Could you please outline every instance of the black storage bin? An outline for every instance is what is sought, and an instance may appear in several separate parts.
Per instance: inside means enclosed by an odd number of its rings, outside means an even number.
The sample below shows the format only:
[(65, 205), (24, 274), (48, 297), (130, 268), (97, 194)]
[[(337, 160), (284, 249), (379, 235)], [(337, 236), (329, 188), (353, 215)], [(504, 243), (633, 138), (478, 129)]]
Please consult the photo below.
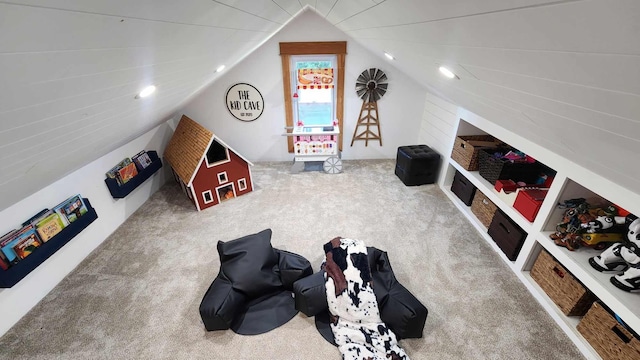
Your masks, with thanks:
[(499, 247), (505, 254), (509, 260), (514, 261), (517, 257), (527, 235), (527, 233), (523, 230), (509, 218), (502, 211), (498, 209), (495, 214), (491, 223), (488, 229), (488, 233)]
[(413, 145), (409, 146), (400, 146), (397, 151), (395, 173), (406, 186), (411, 186), (435, 183), (438, 177), (441, 160), (441, 156), (426, 145)]
[(459, 197), (462, 201), (462, 202), (468, 206), (471, 206), (473, 199), (475, 194), (476, 188), (471, 182), (458, 171), (456, 171), (451, 188), (451, 191)]
[(514, 149), (508, 148), (495, 148), (493, 149), (480, 149), (479, 154), (479, 174), (493, 186), (497, 180), (512, 180), (516, 182), (521, 181), (530, 184), (534, 183), (539, 178), (541, 173), (547, 168), (537, 161), (535, 163), (517, 162), (512, 163), (511, 161), (501, 159), (497, 159), (492, 156), (495, 152), (505, 153)]

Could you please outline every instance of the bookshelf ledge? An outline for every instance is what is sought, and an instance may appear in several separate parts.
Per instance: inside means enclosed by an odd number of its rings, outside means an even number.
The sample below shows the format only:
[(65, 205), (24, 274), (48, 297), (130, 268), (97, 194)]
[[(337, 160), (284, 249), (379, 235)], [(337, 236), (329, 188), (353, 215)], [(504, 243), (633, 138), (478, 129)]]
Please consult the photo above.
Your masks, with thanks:
[(48, 241), (44, 243), (28, 256), (6, 270), (0, 270), (0, 288), (11, 288), (61, 248), (99, 217), (87, 198), (82, 198), (87, 207), (88, 212), (66, 227)]
[(124, 198), (155, 173), (162, 167), (162, 162), (156, 151), (147, 151), (151, 160), (151, 164), (139, 172), (138, 174), (122, 185), (119, 185), (115, 179), (109, 178), (105, 178), (105, 182), (113, 198)]

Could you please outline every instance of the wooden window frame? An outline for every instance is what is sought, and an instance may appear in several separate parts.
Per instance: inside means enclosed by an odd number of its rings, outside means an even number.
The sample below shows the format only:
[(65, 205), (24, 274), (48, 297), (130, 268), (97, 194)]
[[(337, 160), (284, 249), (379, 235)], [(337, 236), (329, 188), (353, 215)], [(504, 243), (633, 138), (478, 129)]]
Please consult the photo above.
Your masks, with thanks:
[[(279, 43), (283, 74), (283, 85), (285, 109), (285, 119), (287, 128), (293, 128), (293, 108), (290, 72), (290, 57), (294, 55), (335, 55), (337, 58), (337, 83), (336, 106), (336, 116), (340, 132), (338, 142), (338, 149), (342, 151), (343, 136), (344, 94), (345, 63), (346, 55), (346, 41), (338, 41), (334, 42), (283, 42)], [(289, 153), (293, 153), (294, 149), (293, 138), (289, 135), (287, 138)]]

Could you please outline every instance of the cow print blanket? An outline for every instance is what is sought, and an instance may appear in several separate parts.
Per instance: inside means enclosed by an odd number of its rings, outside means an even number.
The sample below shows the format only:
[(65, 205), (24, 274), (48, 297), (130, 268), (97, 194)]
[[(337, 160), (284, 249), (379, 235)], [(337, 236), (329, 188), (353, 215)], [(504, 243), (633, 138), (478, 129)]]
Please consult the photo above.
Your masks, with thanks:
[(362, 241), (337, 237), (324, 245), (326, 257), (323, 267), (325, 271), (326, 291), (330, 315), (330, 325), (337, 345), (344, 359), (409, 359), (402, 348), (397, 344), (396, 336), (381, 320), (375, 295), (372, 287), (373, 283), (367, 256), (367, 249)]

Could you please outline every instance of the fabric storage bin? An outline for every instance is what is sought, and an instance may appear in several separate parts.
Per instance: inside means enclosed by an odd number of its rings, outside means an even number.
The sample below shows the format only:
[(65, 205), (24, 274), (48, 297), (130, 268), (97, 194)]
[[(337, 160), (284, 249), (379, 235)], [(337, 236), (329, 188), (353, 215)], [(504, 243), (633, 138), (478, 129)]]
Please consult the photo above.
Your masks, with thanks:
[(533, 222), (539, 210), (548, 191), (547, 189), (521, 189), (518, 193), (514, 202), (513, 207), (525, 217), (528, 221)]
[(640, 359), (640, 340), (636, 337), (621, 324), (599, 303), (595, 302), (586, 314), (577, 325), (577, 329), (589, 343), (604, 360), (633, 360)]
[(451, 188), (451, 191), (459, 197), (465, 205), (470, 206), (472, 202), (476, 189), (474, 185), (465, 177), (458, 171), (456, 171)]
[(517, 257), (524, 242), (527, 233), (523, 230), (509, 218), (499, 209), (496, 212), (488, 229), (488, 233), (494, 241), (507, 257), (509, 260), (514, 261)]
[(489, 147), (492, 148), (498, 147), (502, 142), (489, 135), (469, 135), (456, 137), (452, 151), (451, 158), (467, 170), (472, 171), (478, 171), (478, 153), (480, 149)]
[(485, 194), (478, 190), (475, 193), (471, 206), (471, 211), (485, 227), (489, 227), (496, 212), (497, 207)]
[(587, 289), (570, 273), (545, 250), (542, 250), (538, 256), (530, 272), (530, 275), (561, 310), (566, 316), (584, 316), (597, 298)]
[(493, 153), (498, 152), (505, 153), (513, 149), (505, 148), (496, 148), (492, 149), (480, 149), (478, 154), (479, 168), (479, 174), (493, 186), (494, 186), (497, 180), (512, 180), (516, 182), (522, 181), (528, 184), (533, 184), (540, 177), (541, 173), (545, 167), (538, 162), (533, 163), (519, 162), (511, 162), (507, 160), (497, 159), (492, 157)]

